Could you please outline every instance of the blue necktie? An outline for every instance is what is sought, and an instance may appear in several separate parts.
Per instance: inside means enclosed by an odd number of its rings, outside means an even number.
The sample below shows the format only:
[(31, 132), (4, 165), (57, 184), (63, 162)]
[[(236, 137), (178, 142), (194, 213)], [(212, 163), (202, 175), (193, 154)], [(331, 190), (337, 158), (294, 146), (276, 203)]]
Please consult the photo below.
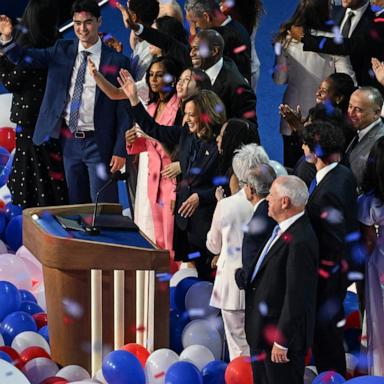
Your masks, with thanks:
[(81, 51), (82, 60), (78, 71), (75, 83), (74, 91), (72, 97), (70, 109), (70, 114), (68, 126), (71, 132), (74, 133), (77, 129), (79, 117), (79, 113), (81, 102), (86, 71), (87, 63), (87, 58), (91, 53), (87, 51)]
[(317, 183), (316, 176), (312, 181), (309, 187), (308, 191), (309, 195), (311, 195), (316, 187), (317, 185)]
[(279, 225), (276, 225), (274, 229), (270, 238), (264, 248), (256, 264), (254, 271), (252, 275), (251, 282), (253, 281), (265, 257), (269, 251), (271, 247), (273, 242), (275, 239), (279, 234), (280, 229)]

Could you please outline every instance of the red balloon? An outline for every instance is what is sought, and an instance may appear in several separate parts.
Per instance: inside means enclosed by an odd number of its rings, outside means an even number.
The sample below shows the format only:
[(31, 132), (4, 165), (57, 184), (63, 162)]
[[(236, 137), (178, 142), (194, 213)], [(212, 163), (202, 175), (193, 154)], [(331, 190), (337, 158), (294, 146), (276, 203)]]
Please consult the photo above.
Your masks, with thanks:
[(226, 369), (225, 374), (225, 384), (253, 384), (253, 376), (251, 364), (251, 360), (249, 356), (238, 356), (229, 363)]
[(54, 376), (46, 378), (43, 382), (42, 380), (41, 384), (63, 384), (70, 383), (65, 379), (60, 377)]
[(16, 140), (15, 129), (7, 127), (1, 127), (0, 130), (0, 146), (4, 147), (6, 149), (10, 152), (15, 148), (16, 144)]
[(19, 354), (14, 348), (7, 346), (0, 346), (0, 351), (2, 351), (8, 354), (11, 358), (14, 364), (17, 368), (22, 369), (24, 365)]
[(47, 313), (41, 312), (43, 313), (37, 313), (32, 315), (36, 323), (38, 329), (39, 329), (48, 324)]
[(146, 348), (139, 344), (135, 343), (128, 343), (119, 349), (127, 351), (133, 354), (140, 362), (143, 368), (145, 368), (145, 365), (150, 353)]
[(21, 361), (25, 364), (29, 361), (35, 358), (40, 357), (44, 357), (50, 359), (51, 359), (50, 355), (42, 348), (38, 346), (32, 346), (23, 350), (20, 354)]

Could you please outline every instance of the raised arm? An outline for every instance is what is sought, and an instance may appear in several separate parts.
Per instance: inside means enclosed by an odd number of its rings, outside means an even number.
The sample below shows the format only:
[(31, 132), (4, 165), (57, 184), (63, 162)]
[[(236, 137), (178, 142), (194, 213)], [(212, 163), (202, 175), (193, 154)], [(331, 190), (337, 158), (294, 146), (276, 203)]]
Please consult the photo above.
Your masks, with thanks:
[(91, 74), (95, 80), (97, 85), (110, 99), (115, 100), (121, 100), (129, 98), (127, 97), (122, 89), (116, 87), (105, 78), (97, 69), (95, 65), (91, 59), (89, 57), (88, 62), (88, 69)]

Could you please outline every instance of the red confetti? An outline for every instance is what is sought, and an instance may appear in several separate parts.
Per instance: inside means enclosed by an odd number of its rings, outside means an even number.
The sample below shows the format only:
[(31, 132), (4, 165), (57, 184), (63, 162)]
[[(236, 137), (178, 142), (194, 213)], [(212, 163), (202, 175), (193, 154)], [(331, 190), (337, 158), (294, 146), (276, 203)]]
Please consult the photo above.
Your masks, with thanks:
[(281, 345), (285, 345), (285, 339), (281, 332), (280, 331), (275, 325), (270, 324), (265, 326), (263, 334), (264, 334), (264, 337), (268, 344), (272, 345), (275, 342)]
[(66, 317), (65, 315), (63, 320), (64, 324), (68, 325), (69, 324), (73, 324), (74, 322), (74, 321), (71, 317), (67, 316)]
[(209, 124), (211, 122), (211, 118), (205, 113), (201, 113), (200, 118), (200, 120), (204, 123)]
[(55, 172), (51, 171), (50, 173), (49, 171), (49, 175), (53, 180), (58, 181), (63, 181), (64, 179), (64, 174), (60, 172)]
[(382, 18), (378, 17), (380, 18), (375, 18), (374, 21), (375, 23), (384, 22), (384, 18)]
[(140, 325), (135, 329), (139, 332), (144, 332), (146, 328), (145, 327), (144, 325)]
[(285, 242), (291, 242), (292, 240), (292, 235), (289, 233), (284, 233), (282, 237)]
[(232, 51), (236, 54), (238, 54), (245, 51), (247, 49), (246, 45), (242, 45), (238, 47), (237, 47)]
[(240, 95), (244, 92), (244, 88), (243, 87), (239, 87), (236, 89), (236, 93), (239, 95)]
[(335, 262), (328, 260), (321, 260), (321, 264), (328, 266), (332, 266), (335, 265)]
[(114, 8), (118, 7), (117, 6), (117, 0), (110, 0), (108, 1), (110, 6)]
[(160, 378), (164, 376), (165, 376), (165, 372), (163, 371), (161, 372), (160, 372), (155, 375), (154, 376), (155, 379)]
[(62, 161), (62, 157), (61, 154), (57, 153), (50, 153), (49, 155), (52, 160), (54, 161), (58, 161), (58, 162)]
[(243, 116), (245, 119), (249, 119), (255, 117), (256, 115), (256, 113), (253, 109), (252, 111), (248, 111), (243, 114)]
[(114, 75), (115, 74), (118, 72), (118, 67), (113, 65), (103, 65), (101, 68), (101, 72), (105, 75), (110, 74)]
[(318, 272), (321, 277), (325, 279), (329, 278), (330, 274), (327, 270), (326, 272), (325, 270), (320, 268)]

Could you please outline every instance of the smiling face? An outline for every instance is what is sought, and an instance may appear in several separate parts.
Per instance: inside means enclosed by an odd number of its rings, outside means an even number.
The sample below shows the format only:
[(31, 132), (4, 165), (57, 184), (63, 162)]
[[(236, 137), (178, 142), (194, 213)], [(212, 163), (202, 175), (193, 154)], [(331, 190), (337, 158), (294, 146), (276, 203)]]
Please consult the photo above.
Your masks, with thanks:
[(158, 93), (162, 92), (162, 91), (166, 85), (164, 81), (165, 69), (164, 64), (161, 62), (157, 62), (153, 64), (152, 64), (149, 70), (149, 75), (148, 79), (150, 90), (154, 93)]
[(358, 89), (351, 95), (348, 108), (348, 115), (354, 129), (357, 130), (361, 130), (367, 127), (376, 120), (380, 117), (381, 109), (373, 103), (368, 92), (363, 91)]
[(80, 41), (84, 48), (88, 48), (94, 45), (99, 39), (98, 32), (101, 22), (101, 18), (97, 18), (88, 12), (76, 12), (73, 16), (74, 27), (74, 31), (77, 37)]
[(188, 70), (183, 71), (177, 83), (176, 87), (177, 95), (181, 100), (185, 100), (192, 95), (196, 93), (196, 90), (197, 86), (191, 70), (187, 69)]
[(200, 130), (200, 121), (198, 109), (193, 101), (190, 101), (185, 104), (184, 113), (183, 124), (187, 124), (189, 129), (191, 133), (193, 133), (197, 134)]
[(193, 67), (196, 68), (200, 68), (202, 63), (201, 57), (200, 54), (200, 47), (199, 49), (200, 43), (200, 39), (197, 37), (195, 37), (192, 42), (191, 46), (190, 55)]
[(317, 104), (326, 102), (327, 100), (331, 100), (331, 102), (333, 97), (332, 86), (330, 79), (326, 79), (321, 82), (321, 83), (318, 90), (316, 92), (316, 102)]

